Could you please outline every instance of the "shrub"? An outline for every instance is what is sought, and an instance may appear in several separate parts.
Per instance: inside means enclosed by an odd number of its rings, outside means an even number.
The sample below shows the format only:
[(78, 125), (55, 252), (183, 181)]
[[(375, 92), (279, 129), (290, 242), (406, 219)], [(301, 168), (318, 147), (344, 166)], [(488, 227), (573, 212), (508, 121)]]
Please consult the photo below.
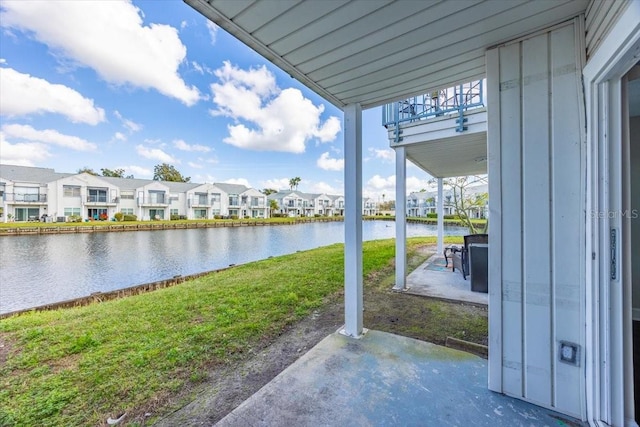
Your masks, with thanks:
[(238, 219), (238, 215), (231, 215), (229, 218), (232, 220), (236, 220)]
[(137, 216), (133, 214), (125, 214), (123, 217), (123, 221), (137, 221)]
[(246, 215), (245, 214), (244, 219), (250, 219), (250, 216)]
[(122, 221), (123, 219), (124, 214), (121, 212), (117, 212), (114, 216), (116, 221)]
[(179, 220), (180, 218), (180, 216), (176, 214), (171, 214), (170, 216), (170, 220)]
[(461, 218), (457, 215), (444, 215), (443, 218), (445, 219), (454, 220), (458, 220)]
[(316, 217), (320, 217), (323, 215), (318, 214), (314, 214), (314, 217), (318, 218)]
[(82, 222), (82, 217), (79, 215), (70, 215), (68, 218), (68, 222)]
[(221, 215), (217, 214), (219, 215), (214, 215), (214, 219), (218, 219), (216, 220), (222, 219), (222, 215)]
[(437, 218), (437, 213), (434, 213), (430, 212), (428, 213), (427, 213), (426, 217), (429, 218)]

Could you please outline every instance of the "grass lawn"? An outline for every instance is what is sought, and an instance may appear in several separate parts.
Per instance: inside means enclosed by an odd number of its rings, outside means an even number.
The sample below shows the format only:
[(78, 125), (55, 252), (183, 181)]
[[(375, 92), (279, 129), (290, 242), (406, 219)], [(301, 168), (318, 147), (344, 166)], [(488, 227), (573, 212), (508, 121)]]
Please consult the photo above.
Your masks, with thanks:
[(91, 226), (104, 227), (118, 225), (124, 225), (128, 226), (137, 225), (164, 224), (170, 224), (209, 223), (261, 223), (271, 224), (294, 223), (301, 220), (310, 221), (331, 219), (342, 220), (342, 217), (306, 217), (302, 218), (288, 217), (276, 217), (272, 218), (224, 219), (206, 219), (184, 220), (165, 220), (143, 221), (99, 221), (77, 222), (54, 222), (50, 223), (42, 222), (0, 222), (0, 229), (23, 228), (41, 228), (64, 227)]
[[(340, 244), (247, 264), (175, 286), (145, 294), (78, 308), (26, 314), (0, 321), (0, 426), (61, 425), (103, 425), (107, 417), (127, 412), (153, 411), (160, 414), (168, 398), (188, 386), (204, 381), (212, 367), (233, 363), (247, 356), (251, 349), (280, 334), (285, 328), (324, 304), (341, 296), (343, 288), (343, 245)], [(393, 272), (394, 240), (384, 240), (364, 243), (364, 273), (366, 278), (382, 278), (371, 285), (365, 280), (365, 293), (389, 294), (385, 281)], [(456, 328), (455, 322), (486, 337), (486, 316), (464, 318), (454, 312), (444, 313), (440, 303), (421, 298), (426, 310), (433, 313), (433, 328)], [(433, 242), (433, 238), (413, 238), (408, 240), (410, 264), (418, 262), (417, 248)], [(409, 326), (405, 334), (420, 335)]]

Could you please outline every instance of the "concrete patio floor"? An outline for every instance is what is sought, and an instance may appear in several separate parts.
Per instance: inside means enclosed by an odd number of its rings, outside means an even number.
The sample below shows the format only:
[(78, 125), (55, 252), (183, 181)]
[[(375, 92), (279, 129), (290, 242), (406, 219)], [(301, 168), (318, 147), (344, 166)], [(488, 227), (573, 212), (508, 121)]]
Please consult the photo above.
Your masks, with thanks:
[(347, 338), (337, 332), (327, 337), (219, 422), (218, 426), (490, 426), (577, 426), (586, 425), (563, 415), (487, 390), (487, 364), (485, 360), (471, 354), (421, 341), (378, 331), (369, 331), (360, 339)]
[(465, 280), (459, 271), (452, 272), (450, 259), (448, 268), (444, 268), (444, 257), (440, 254), (434, 254), (426, 261), (407, 276), (406, 281), (407, 288), (404, 292), (412, 294), (460, 302), (464, 302), (488, 306), (488, 293), (472, 292), (470, 277)]

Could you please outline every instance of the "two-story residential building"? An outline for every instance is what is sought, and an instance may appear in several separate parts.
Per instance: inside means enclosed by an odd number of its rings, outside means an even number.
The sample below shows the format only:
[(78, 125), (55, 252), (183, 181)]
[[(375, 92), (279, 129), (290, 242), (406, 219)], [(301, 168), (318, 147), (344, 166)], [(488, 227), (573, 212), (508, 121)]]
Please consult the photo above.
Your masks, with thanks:
[[(406, 208), (408, 217), (425, 217), (429, 214), (437, 214), (437, 208), (438, 194), (437, 190), (425, 190), (423, 191), (410, 193), (407, 197)], [(456, 212), (455, 208), (454, 191), (450, 188), (443, 190), (443, 215), (454, 215)], [(488, 185), (483, 182), (478, 182), (466, 186), (463, 195), (466, 198), (474, 198), (479, 195), (488, 193)], [(467, 215), (473, 218), (486, 218), (488, 215), (488, 201), (481, 207), (474, 206), (467, 210)], [(456, 197), (460, 197), (459, 189), (457, 190)]]
[[(48, 201), (48, 215), (56, 219), (74, 216), (96, 220), (110, 218), (118, 211), (120, 188), (102, 177), (95, 176), (87, 173), (81, 173), (50, 181), (47, 185), (49, 194)], [(21, 220), (16, 217), (16, 221)]]
[(3, 220), (28, 221), (38, 220), (43, 215), (51, 215), (48, 208), (49, 192), (48, 183), (54, 180), (68, 176), (70, 174), (57, 174), (53, 169), (45, 168), (25, 168), (20, 166), (0, 165), (0, 192), (2, 196), (2, 214)]
[[(345, 211), (345, 199), (343, 195), (332, 195), (324, 193), (305, 193), (295, 190), (281, 190), (268, 196), (268, 200), (275, 200), (278, 206), (277, 212), (272, 212), (292, 217), (330, 216), (343, 216)], [(378, 215), (378, 205), (376, 201), (372, 199), (363, 199), (363, 215)]]
[(191, 219), (208, 219), (231, 216), (258, 218), (268, 218), (270, 213), (265, 195), (256, 190), (243, 185), (220, 183), (196, 183), (168, 182), (142, 179), (95, 176), (87, 173), (73, 174), (56, 172), (52, 169), (7, 165), (0, 165), (0, 197), (2, 202), (1, 221), (33, 221), (46, 219), (61, 222), (71, 220), (102, 220), (111, 219), (119, 212), (135, 216), (141, 220), (159, 220), (180, 217)]
[(378, 205), (376, 201), (371, 198), (367, 198), (363, 200), (363, 215), (366, 216), (374, 216), (378, 214), (379, 213), (378, 209)]

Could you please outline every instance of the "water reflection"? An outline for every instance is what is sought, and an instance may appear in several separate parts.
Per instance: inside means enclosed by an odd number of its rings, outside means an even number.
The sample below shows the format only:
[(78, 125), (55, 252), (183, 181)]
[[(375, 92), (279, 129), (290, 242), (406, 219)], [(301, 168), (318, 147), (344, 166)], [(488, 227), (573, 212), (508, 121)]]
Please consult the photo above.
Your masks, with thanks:
[[(0, 313), (12, 311), (83, 296), (99, 291), (103, 292), (155, 281), (224, 267), (327, 245), (344, 241), (344, 228), (341, 222), (275, 226), (195, 229), (109, 233), (89, 233), (37, 236), (0, 237)], [(363, 226), (363, 239), (370, 240), (394, 237), (394, 223), (386, 221), (364, 221)], [(437, 234), (435, 226), (419, 224), (407, 224), (407, 236), (424, 236)], [(466, 229), (457, 227), (445, 228), (445, 233), (451, 235), (466, 235)]]

